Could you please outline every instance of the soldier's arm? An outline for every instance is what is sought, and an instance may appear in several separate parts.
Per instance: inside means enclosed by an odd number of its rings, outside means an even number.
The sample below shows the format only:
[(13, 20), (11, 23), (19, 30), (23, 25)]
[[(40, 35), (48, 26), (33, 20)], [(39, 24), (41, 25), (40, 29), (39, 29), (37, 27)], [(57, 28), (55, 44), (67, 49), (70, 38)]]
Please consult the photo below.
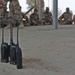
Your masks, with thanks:
[(59, 18), (58, 20), (59, 22), (63, 20), (62, 19), (64, 18), (64, 12)]
[(59, 18), (59, 20), (62, 20), (64, 18), (64, 14), (66, 13), (63, 13)]

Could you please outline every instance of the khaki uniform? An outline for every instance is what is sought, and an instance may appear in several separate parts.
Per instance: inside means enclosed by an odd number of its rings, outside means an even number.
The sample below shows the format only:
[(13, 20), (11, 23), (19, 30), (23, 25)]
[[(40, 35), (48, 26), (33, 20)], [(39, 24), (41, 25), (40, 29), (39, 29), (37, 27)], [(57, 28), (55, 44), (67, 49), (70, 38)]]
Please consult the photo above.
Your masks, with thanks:
[(70, 12), (66, 13), (68, 12), (64, 12), (59, 18), (59, 24), (72, 24), (72, 14)]
[(30, 25), (38, 25), (39, 19), (39, 15), (34, 13), (33, 12), (30, 16)]

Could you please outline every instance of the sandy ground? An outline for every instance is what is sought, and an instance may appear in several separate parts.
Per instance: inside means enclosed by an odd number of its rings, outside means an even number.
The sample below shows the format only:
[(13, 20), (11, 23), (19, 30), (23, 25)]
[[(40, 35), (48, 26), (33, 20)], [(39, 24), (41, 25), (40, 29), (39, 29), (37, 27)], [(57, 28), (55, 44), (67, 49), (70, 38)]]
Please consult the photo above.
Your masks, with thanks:
[[(36, 26), (26, 27), (22, 29), (20, 29), (19, 39), (20, 41), (20, 47), (22, 48), (23, 60), (23, 69), (19, 70), (17, 70), (15, 65), (12, 65), (8, 63), (7, 64), (5, 63), (1, 63), (0, 61), (0, 75), (75, 75), (75, 25), (68, 26), (70, 25), (64, 26), (66, 25), (62, 26), (63, 25), (59, 26), (58, 30), (54, 30), (52, 26)], [(6, 41), (10, 43), (10, 39), (9, 34), (10, 34), (9, 29), (5, 29), (5, 41)], [(16, 28), (14, 28), (14, 41), (16, 44)], [(0, 29), (0, 45), (1, 43), (1, 27)]]

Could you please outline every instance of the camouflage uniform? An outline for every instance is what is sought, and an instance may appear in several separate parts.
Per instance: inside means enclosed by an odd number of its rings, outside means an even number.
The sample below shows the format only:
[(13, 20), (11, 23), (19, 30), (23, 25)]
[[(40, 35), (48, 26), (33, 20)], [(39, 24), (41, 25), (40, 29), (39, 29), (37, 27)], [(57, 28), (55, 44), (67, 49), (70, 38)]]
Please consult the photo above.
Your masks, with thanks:
[(22, 20), (22, 16), (21, 7), (19, 4), (18, 0), (11, 0), (9, 6), (10, 11), (9, 12), (9, 17), (14, 19), (14, 24), (16, 20), (17, 19), (20, 24)]
[(1, 21), (3, 9), (2, 10), (3, 6), (3, 2), (0, 0), (0, 28), (1, 26)]
[(7, 25), (7, 11), (6, 4), (7, 6), (7, 1), (3, 0), (0, 0), (0, 28), (1, 26), (1, 22), (2, 18), (5, 19), (6, 24), (4, 25)]
[[(32, 13), (30, 16), (30, 25), (38, 25), (39, 21), (39, 15), (36, 13)], [(34, 8), (34, 10), (35, 10), (35, 9)]]
[(23, 22), (24, 26), (29, 26), (29, 20), (27, 16), (25, 16), (27, 15), (23, 13), (22, 15), (23, 17)]
[[(43, 14), (43, 16), (42, 21), (44, 25), (47, 24), (52, 24), (52, 13), (48, 11), (47, 13), (46, 10)], [(48, 6), (46, 9), (50, 10), (49, 9)]]
[[(72, 24), (72, 13), (68, 12), (64, 12), (59, 18), (59, 24)], [(66, 7), (66, 9), (67, 9), (67, 8)]]

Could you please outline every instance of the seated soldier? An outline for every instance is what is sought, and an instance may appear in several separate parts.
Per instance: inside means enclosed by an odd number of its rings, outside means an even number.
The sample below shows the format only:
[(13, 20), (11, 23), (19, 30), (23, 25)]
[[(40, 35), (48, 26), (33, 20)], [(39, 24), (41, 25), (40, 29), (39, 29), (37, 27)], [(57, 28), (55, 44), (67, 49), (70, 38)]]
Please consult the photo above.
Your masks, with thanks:
[(43, 16), (42, 21), (44, 25), (46, 24), (50, 24), (51, 26), (52, 22), (52, 14), (53, 13), (49, 12), (49, 7), (46, 7), (46, 10), (43, 14)]
[(30, 25), (33, 26), (31, 25), (35, 26), (38, 25), (39, 21), (39, 16), (37, 12), (39, 11), (36, 9), (34, 9), (34, 11), (30, 16)]
[(24, 26), (29, 26), (29, 20), (27, 16), (25, 15), (27, 14), (22, 13), (23, 18), (23, 22)]
[(59, 24), (72, 24), (72, 13), (71, 13), (69, 8), (66, 8), (66, 12), (63, 13), (59, 18)]

